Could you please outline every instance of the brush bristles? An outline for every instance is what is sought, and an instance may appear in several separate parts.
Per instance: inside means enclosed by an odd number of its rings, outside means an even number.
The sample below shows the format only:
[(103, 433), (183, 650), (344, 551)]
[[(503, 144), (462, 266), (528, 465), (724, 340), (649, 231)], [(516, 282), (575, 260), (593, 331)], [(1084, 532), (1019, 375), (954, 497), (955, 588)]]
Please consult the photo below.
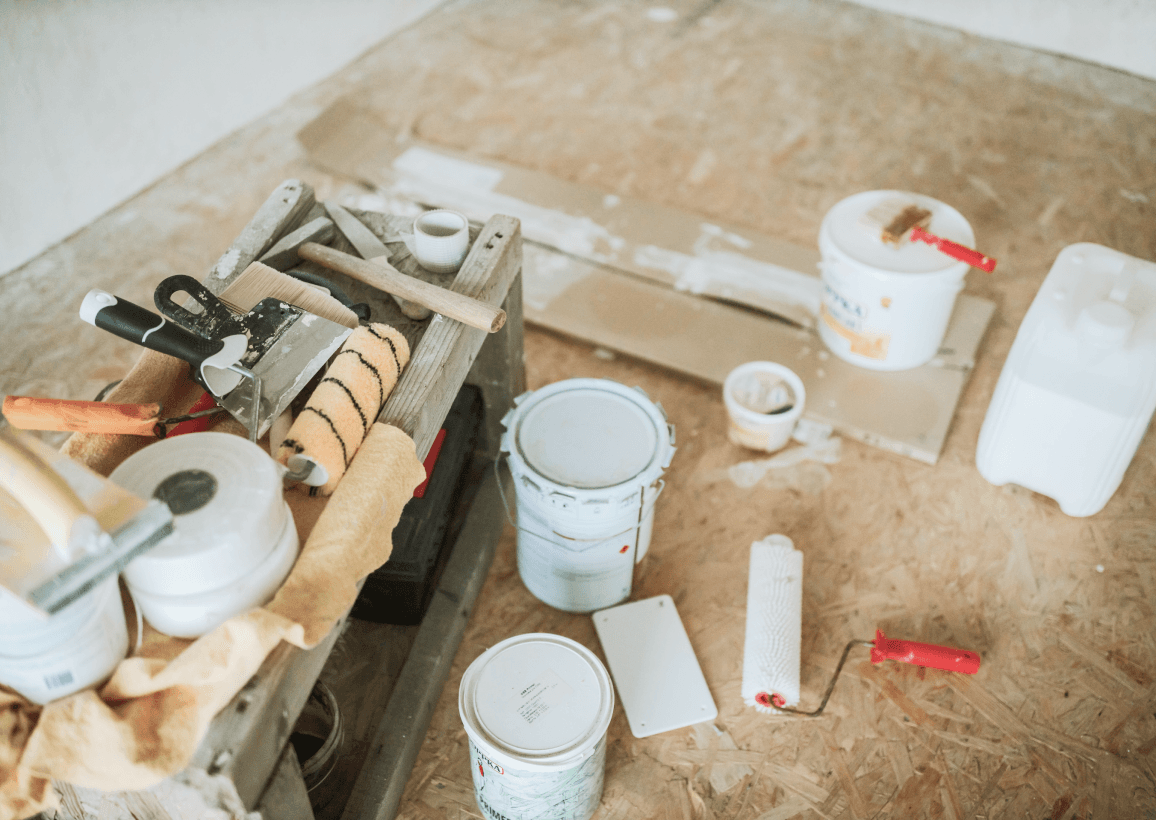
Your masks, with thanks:
[(355, 328), (360, 324), (356, 314), (321, 289), (280, 272), (260, 262), (253, 262), (220, 294), (219, 299), (238, 313), (247, 313), (261, 300), (272, 296), (305, 311), (350, 328)]
[(905, 199), (886, 199), (864, 213), (862, 223), (873, 232), (877, 232), (880, 239), (884, 242), (895, 245), (899, 245), (906, 241), (912, 228), (918, 225), (925, 228), (930, 224), (932, 212)]

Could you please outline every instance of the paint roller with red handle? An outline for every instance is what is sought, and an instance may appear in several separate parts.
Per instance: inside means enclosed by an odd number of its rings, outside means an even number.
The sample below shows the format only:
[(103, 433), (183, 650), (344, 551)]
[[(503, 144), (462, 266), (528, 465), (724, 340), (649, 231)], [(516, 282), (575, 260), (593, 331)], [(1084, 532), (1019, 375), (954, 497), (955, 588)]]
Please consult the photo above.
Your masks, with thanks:
[(878, 629), (874, 640), (852, 640), (846, 645), (818, 708), (808, 712), (787, 705), (799, 702), (803, 556), (784, 535), (774, 535), (752, 545), (748, 589), (746, 634), (744, 649), (742, 693), (745, 702), (760, 711), (816, 718), (825, 709), (850, 652), (857, 646), (870, 647), (873, 664), (891, 660), (954, 672), (976, 674), (980, 665), (980, 656), (976, 652), (939, 645), (888, 638)]

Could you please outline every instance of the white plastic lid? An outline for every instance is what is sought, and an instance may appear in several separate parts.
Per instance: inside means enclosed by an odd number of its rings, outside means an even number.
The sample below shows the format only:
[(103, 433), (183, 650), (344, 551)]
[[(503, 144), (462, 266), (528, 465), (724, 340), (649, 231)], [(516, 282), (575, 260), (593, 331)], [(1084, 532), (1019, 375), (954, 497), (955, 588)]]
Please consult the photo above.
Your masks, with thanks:
[(174, 512), (174, 532), (162, 543), (133, 560), (123, 573), (133, 588), (161, 595), (187, 595), (216, 589), (251, 571), (270, 553), (287, 526), (292, 526), (291, 516), (283, 498), (281, 469), (263, 449), (239, 436), (202, 431), (154, 443), (123, 462), (110, 476), (112, 481), (142, 497), (162, 497)]
[(975, 247), (974, 233), (967, 220), (954, 208), (931, 197), (905, 191), (883, 190), (863, 192), (843, 199), (830, 209), (824, 219), (820, 231), (820, 251), (834, 250), (856, 263), (884, 272), (906, 274), (932, 273), (954, 269), (962, 265), (965, 273), (968, 265), (956, 260), (922, 241), (906, 241), (898, 246), (883, 242), (881, 237), (883, 224), (877, 226), (866, 216), (869, 211), (891, 202), (917, 205), (932, 212), (931, 222), (926, 228), (930, 233), (969, 247)]
[(613, 712), (614, 699), (612, 683), (604, 666), (592, 652), (569, 638), (545, 633), (534, 633), (512, 637), (496, 645), (475, 660), (465, 672), (459, 692), (459, 712), (469, 735), (489, 753), (496, 755), (513, 768), (538, 766), (548, 768), (571, 765), (588, 756), (605, 734)]
[(609, 380), (591, 379), (572, 379), (550, 385), (528, 396), (505, 421), (509, 430), (504, 442), (511, 455), (520, 458), (530, 470), (561, 487), (591, 490), (613, 487), (636, 479), (648, 483), (658, 477), (642, 476), (654, 467), (660, 472), (669, 464), (673, 449), (665, 417), (661, 410), (640, 391)]

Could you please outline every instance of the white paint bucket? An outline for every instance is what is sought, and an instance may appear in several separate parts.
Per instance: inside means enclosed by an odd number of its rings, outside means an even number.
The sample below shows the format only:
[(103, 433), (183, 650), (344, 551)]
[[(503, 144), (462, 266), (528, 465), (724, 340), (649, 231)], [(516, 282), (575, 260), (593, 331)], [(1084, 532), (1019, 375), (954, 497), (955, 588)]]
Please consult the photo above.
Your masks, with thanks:
[(156, 442), (128, 459), (111, 474), (111, 480), (142, 497), (158, 497), (168, 503), (174, 515), (174, 533), (128, 565), (123, 575), (146, 620), (157, 630), (176, 637), (191, 638), (201, 636), (229, 618), (269, 601), (289, 573), (298, 554), (298, 539), (292, 516), (283, 498), (283, 470), (262, 448), (238, 436), (208, 432), (190, 434)]
[(787, 367), (773, 362), (757, 361), (743, 364), (731, 371), (724, 381), (723, 396), (729, 419), (728, 438), (732, 443), (754, 449), (774, 452), (786, 446), (803, 411), (805, 400), (805, 388), (800, 378)]
[(551, 606), (570, 612), (589, 612), (614, 605), (629, 596), (634, 566), (648, 550), (653, 525), (654, 505), (664, 485), (660, 478), (674, 454), (674, 431), (661, 408), (639, 388), (630, 388), (606, 379), (570, 379), (521, 395), (503, 421), (502, 451), (509, 454), (509, 464), (516, 488), (518, 569), (523, 582), (534, 595)]
[(116, 578), (112, 577), (52, 616), (45, 617), (7, 593), (0, 594), (0, 683), (13, 689), (35, 703), (44, 704), (102, 682), (111, 675), (118, 663), (126, 656), (129, 641), (124, 611)]
[(927, 196), (899, 191), (872, 191), (856, 194), (837, 203), (825, 216), (819, 234), (822, 280), (824, 284), (819, 326), (820, 337), (835, 355), (860, 367), (877, 370), (900, 370), (916, 367), (930, 361), (938, 351), (969, 264), (955, 260), (923, 242), (907, 241), (897, 247), (881, 241), (882, 226), (867, 225), (866, 212), (890, 200), (901, 200), (932, 211), (929, 232), (972, 248), (975, 236), (967, 220), (952, 207)]
[(606, 668), (592, 652), (571, 639), (552, 634), (534, 633), (509, 638), (490, 648), (467, 668), (459, 689), (459, 713), (469, 738), (470, 762), (478, 807), (488, 820), (586, 820), (595, 812), (601, 799), (605, 761), (605, 738), (614, 708), (613, 686)]

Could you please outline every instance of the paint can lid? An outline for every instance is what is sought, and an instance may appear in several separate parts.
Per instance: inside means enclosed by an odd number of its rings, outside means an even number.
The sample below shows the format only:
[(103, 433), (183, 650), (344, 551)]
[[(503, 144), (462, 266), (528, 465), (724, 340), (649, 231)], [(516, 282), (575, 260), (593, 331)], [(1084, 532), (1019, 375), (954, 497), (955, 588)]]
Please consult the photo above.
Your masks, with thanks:
[(168, 503), (174, 515), (174, 532), (154, 548), (132, 560), (125, 570), (125, 578), (132, 587), (158, 595), (191, 595), (222, 587), (255, 569), (271, 552), (293, 520), (283, 498), (282, 469), (263, 449), (241, 437), (224, 433), (200, 432), (162, 440), (131, 456), (110, 475), (112, 481), (144, 498), (156, 497)]
[(926, 231), (968, 247), (975, 246), (974, 234), (968, 221), (954, 208), (929, 196), (898, 190), (863, 191), (844, 199), (830, 209), (824, 218), (820, 231), (820, 250), (824, 257), (833, 256), (886, 273), (917, 274), (955, 271), (958, 267), (961, 275), (967, 271), (968, 265), (952, 258), (924, 242), (906, 240), (897, 246), (883, 241), (881, 237), (886, 218), (875, 215), (901, 210), (904, 205), (912, 204), (931, 211), (932, 215)]
[(507, 427), (502, 447), (514, 460), (561, 489), (602, 490), (628, 484), (633, 491), (640, 484), (647, 485), (655, 480), (668, 465), (673, 454), (673, 433), (662, 410), (639, 389), (602, 379), (572, 379), (555, 383), (522, 397), (519, 406), (502, 421)]
[(463, 677), (459, 693), (459, 710), (465, 729), (481, 750), (495, 758), (502, 765), (517, 769), (546, 769), (569, 768), (589, 756), (608, 729), (614, 706), (613, 686), (606, 668), (592, 652), (571, 639), (547, 633), (532, 633), (509, 638), (490, 648), (470, 665)]

